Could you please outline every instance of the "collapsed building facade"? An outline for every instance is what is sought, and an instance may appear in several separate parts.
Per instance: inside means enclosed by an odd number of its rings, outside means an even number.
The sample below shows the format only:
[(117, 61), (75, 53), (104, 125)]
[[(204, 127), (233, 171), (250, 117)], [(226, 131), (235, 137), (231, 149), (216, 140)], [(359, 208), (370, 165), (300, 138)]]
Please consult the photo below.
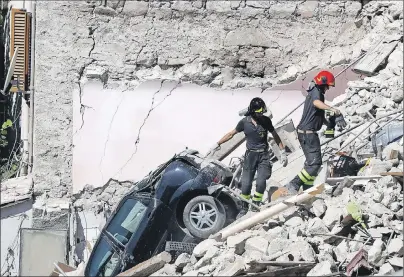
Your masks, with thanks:
[[(366, 123), (392, 112), (403, 110), (403, 9), (401, 1), (336, 1), (112, 1), (74, 1), (34, 2), (35, 26), (32, 37), (35, 41), (35, 48), (32, 90), (35, 96), (33, 122), (27, 130), (32, 130), (32, 172), (23, 177), (2, 181), (2, 230), (15, 235), (23, 227), (25, 237), (17, 236), (19, 243), (14, 243), (14, 236), (2, 237), (2, 263), (8, 265), (1, 271), (12, 274), (34, 272), (34, 264), (41, 264), (41, 274), (52, 266), (43, 261), (50, 258), (75, 266), (88, 259), (87, 241), (94, 243), (102, 226), (117, 203), (133, 185), (151, 170), (188, 146), (203, 153), (226, 132), (233, 128), (239, 118), (238, 111), (244, 108), (252, 97), (259, 95), (268, 103), (276, 123), (304, 100), (304, 88), (318, 69), (331, 68), (335, 73), (379, 47), (380, 64), (364, 69), (358, 61), (354, 75), (343, 74), (336, 81), (344, 85), (333, 90), (327, 100), (334, 104), (346, 99), (340, 108), (350, 127), (361, 122), (365, 125), (327, 145), (327, 151), (355, 150), (368, 139), (368, 135), (393, 117), (387, 117), (365, 129)], [(342, 194), (331, 192), (310, 208), (315, 217), (297, 215), (296, 209), (223, 243), (208, 241), (195, 249), (193, 255), (184, 254), (173, 264), (166, 265), (158, 274), (176, 275), (226, 274), (227, 262), (236, 261), (240, 271), (250, 262), (268, 256), (277, 261), (291, 261), (287, 253), (277, 253), (277, 243), (299, 249), (295, 259), (319, 263), (312, 275), (334, 273), (336, 265), (352, 258), (362, 245), (351, 246), (344, 242), (324, 244), (327, 249), (316, 248), (318, 238), (306, 238), (307, 233), (332, 233), (340, 215), (346, 215), (341, 203), (353, 197), (360, 202), (373, 198), (368, 207), (378, 205), (386, 212), (369, 212), (375, 231), (390, 236), (395, 243), (403, 239), (398, 221), (402, 220), (402, 188), (392, 176), (362, 184), (345, 184), (339, 187)], [(397, 144), (371, 160), (368, 176), (387, 172), (403, 172), (402, 145)], [(402, 250), (374, 249), (366, 245), (368, 253), (375, 253), (371, 262), (376, 272), (389, 273), (400, 267), (396, 261), (389, 263), (387, 258), (402, 259)], [(41, 260), (35, 260), (27, 249), (17, 250), (33, 238), (53, 244), (53, 250)], [(295, 176), (304, 160), (297, 159), (284, 169), (274, 169), (273, 180), (282, 184)], [(241, 156), (244, 150), (241, 145), (225, 159), (226, 164), (232, 156)], [(296, 126), (303, 110), (299, 108), (290, 117)], [(356, 155), (374, 151), (369, 141)], [(10, 1), (9, 9), (25, 9), (20, 3)], [(20, 255), (30, 260), (19, 266)], [(400, 151), (398, 155), (390, 159), (390, 150)], [(402, 125), (402, 115), (392, 121)], [(7, 59), (11, 59), (12, 51), (6, 49)], [(358, 186), (366, 186), (365, 192), (359, 191)], [(35, 234), (34, 229), (42, 229), (43, 233)], [(373, 186), (386, 188), (375, 191)], [(214, 257), (218, 263), (210, 263)]]

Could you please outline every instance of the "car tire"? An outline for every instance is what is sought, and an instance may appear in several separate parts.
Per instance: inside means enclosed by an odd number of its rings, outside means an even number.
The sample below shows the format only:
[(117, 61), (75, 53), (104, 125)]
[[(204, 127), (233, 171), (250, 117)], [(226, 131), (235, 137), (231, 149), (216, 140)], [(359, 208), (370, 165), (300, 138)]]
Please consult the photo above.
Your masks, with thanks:
[(202, 195), (203, 196), (198, 196), (190, 200), (187, 204), (184, 209), (183, 216), (183, 221), (185, 226), (192, 235), (198, 238), (206, 239), (211, 235), (216, 233), (222, 229), (226, 221), (226, 212), (223, 204), (218, 201), (214, 198), (210, 196)]

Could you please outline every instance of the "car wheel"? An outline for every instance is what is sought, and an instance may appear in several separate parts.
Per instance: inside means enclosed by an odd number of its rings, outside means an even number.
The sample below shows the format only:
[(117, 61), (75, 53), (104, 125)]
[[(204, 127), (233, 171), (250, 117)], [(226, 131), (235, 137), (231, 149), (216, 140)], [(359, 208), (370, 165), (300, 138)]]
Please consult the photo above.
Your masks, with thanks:
[(220, 202), (215, 200), (213, 197), (209, 196), (201, 195), (203, 196), (198, 196), (190, 200), (184, 208), (183, 217), (184, 224), (191, 234), (196, 237), (205, 239), (222, 229), (226, 221), (226, 212), (224, 206)]

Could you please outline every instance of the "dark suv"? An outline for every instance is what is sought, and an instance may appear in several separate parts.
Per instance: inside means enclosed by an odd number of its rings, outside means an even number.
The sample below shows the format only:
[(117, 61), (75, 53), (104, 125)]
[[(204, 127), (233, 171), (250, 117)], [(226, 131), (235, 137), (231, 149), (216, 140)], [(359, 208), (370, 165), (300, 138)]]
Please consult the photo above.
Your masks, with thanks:
[(167, 242), (197, 242), (208, 237), (234, 221), (239, 209), (239, 201), (218, 188), (217, 184), (228, 185), (233, 176), (229, 168), (217, 161), (211, 160), (205, 160), (195, 151), (186, 150), (161, 165), (142, 180), (136, 183), (134, 187), (119, 203), (104, 227), (95, 245), (85, 269), (85, 276), (114, 276), (163, 251)]

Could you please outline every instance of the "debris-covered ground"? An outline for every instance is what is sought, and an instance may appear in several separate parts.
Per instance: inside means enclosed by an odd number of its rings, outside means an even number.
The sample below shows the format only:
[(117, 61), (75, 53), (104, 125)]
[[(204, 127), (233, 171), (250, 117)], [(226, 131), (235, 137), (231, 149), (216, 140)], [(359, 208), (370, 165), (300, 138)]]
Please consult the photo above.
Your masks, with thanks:
[[(377, 75), (348, 83), (347, 95), (348, 99), (340, 108), (348, 124), (347, 129), (362, 122), (366, 124), (336, 139), (326, 147), (328, 152), (344, 151), (356, 156), (358, 160), (366, 160), (370, 156), (370, 162), (358, 172), (357, 176), (369, 176), (360, 180), (354, 180), (347, 177), (342, 181), (327, 185), (325, 192), (300, 206), (293, 207), (266, 222), (227, 238), (224, 242), (208, 239), (200, 243), (193, 251), (192, 255), (183, 252), (173, 263), (167, 264), (153, 275), (158, 276), (166, 275), (199, 276), (232, 276), (245, 273), (263, 272), (267, 271), (291, 276), (296, 270), (291, 267), (300, 265), (299, 273), (307, 272), (307, 276), (323, 276), (339, 273), (351, 276), (359, 269), (359, 274), (373, 274), (380, 275), (391, 274), (403, 268), (403, 186), (402, 182), (403, 162), (403, 142), (401, 130), (401, 139), (383, 146), (382, 151), (376, 152), (369, 137), (379, 128), (386, 124), (390, 126), (403, 126), (403, 47), (402, 34), (394, 38), (399, 42), (384, 64), (379, 67)], [(366, 228), (358, 227), (349, 215), (348, 203), (356, 203), (361, 209)], [(366, 10), (380, 9), (380, 5), (370, 3)], [(371, 121), (395, 112), (392, 116), (384, 118), (369, 126)], [(394, 177), (394, 172), (401, 173), (401, 177)], [(402, 20), (396, 21), (398, 26), (402, 26)], [(391, 175), (379, 176), (389, 171)]]

